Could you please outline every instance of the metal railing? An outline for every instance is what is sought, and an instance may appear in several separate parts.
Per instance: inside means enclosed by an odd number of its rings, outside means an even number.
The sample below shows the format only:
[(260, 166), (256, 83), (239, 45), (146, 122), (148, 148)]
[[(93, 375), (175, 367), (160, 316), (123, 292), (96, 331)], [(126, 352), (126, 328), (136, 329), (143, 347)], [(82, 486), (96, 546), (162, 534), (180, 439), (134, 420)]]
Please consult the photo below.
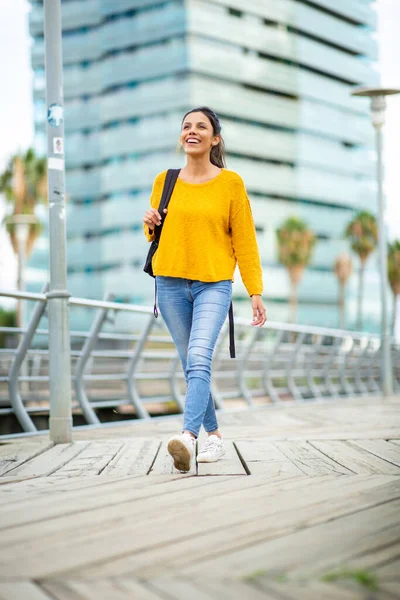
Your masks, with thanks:
[[(212, 392), (217, 408), (221, 409), (228, 403), (247, 405), (278, 403), (289, 400), (299, 402), (323, 398), (376, 394), (381, 392), (381, 344), (379, 336), (324, 328), (267, 322), (263, 328), (251, 328), (247, 319), (235, 318), (237, 359), (230, 360), (228, 350), (228, 330), (226, 323), (217, 342), (213, 362)], [(70, 310), (78, 307), (96, 311), (89, 331), (71, 331), (71, 351), (73, 390), (73, 412), (88, 424), (100, 425), (100, 409), (112, 409), (121, 413), (127, 412), (136, 418), (148, 419), (157, 407), (164, 406), (164, 412), (182, 412), (184, 407), (185, 382), (178, 355), (161, 318), (155, 319), (151, 308), (114, 302), (109, 295), (103, 301), (69, 298)], [(25, 432), (36, 432), (35, 416), (49, 412), (48, 328), (38, 326), (46, 316), (45, 288), (41, 294), (9, 292), (0, 292), (0, 296), (30, 301), (35, 303), (26, 329), (0, 327), (0, 333), (19, 339), (17, 347), (0, 349), (0, 417), (13, 412)], [(400, 391), (400, 348), (392, 344), (395, 390)], [(122, 314), (135, 316), (134, 322), (116, 323)], [(105, 331), (112, 324), (113, 331)], [(132, 331), (120, 333), (128, 328)]]

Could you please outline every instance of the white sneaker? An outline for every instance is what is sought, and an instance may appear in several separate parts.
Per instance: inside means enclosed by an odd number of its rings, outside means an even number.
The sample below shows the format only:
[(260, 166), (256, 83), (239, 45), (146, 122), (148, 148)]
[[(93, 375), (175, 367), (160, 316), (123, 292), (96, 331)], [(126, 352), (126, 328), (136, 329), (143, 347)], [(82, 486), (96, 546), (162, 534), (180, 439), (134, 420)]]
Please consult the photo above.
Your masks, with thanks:
[(194, 454), (195, 442), (195, 438), (188, 434), (184, 434), (180, 435), (175, 435), (169, 440), (167, 448), (169, 453), (172, 457), (174, 462), (174, 467), (178, 470), (184, 472), (190, 471), (192, 459)]
[(216, 435), (212, 435), (208, 437), (207, 441), (203, 444), (197, 457), (197, 463), (203, 463), (216, 462), (226, 454), (226, 449), (225, 451), (223, 440)]

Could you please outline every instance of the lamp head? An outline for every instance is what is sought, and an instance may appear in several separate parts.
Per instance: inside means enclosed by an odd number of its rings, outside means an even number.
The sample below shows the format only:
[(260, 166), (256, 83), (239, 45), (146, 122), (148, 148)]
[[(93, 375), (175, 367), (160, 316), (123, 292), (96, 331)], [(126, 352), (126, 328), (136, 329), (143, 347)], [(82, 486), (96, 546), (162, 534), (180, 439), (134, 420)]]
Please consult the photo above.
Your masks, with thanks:
[(400, 89), (392, 88), (357, 87), (351, 93), (352, 96), (365, 97), (371, 97), (371, 112), (372, 122), (375, 128), (380, 128), (383, 126), (385, 119), (386, 102), (385, 97), (389, 95), (400, 93)]
[(383, 96), (392, 95), (400, 93), (400, 89), (392, 88), (385, 88), (363, 87), (356, 87), (351, 93), (352, 96), (367, 97)]

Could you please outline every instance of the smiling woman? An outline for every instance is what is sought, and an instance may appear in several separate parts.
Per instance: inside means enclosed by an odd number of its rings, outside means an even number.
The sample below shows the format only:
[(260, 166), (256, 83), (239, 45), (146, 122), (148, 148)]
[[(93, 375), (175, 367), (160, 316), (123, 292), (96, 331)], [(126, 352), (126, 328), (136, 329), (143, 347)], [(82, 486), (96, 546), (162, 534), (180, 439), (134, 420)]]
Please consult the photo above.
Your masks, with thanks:
[[(178, 350), (187, 385), (183, 432), (169, 440), (168, 449), (178, 470), (189, 471), (194, 453), (194, 444), (202, 424), (209, 437), (197, 457), (197, 462), (213, 462), (219, 460), (225, 453), (222, 437), (219, 431), (213, 399), (210, 392), (211, 364), (215, 345), (231, 304), (233, 274), (237, 263), (244, 283), (252, 300), (253, 314), (253, 326), (263, 326), (266, 320), (266, 312), (261, 298), (262, 288), (262, 273), (252, 212), (243, 181), (237, 173), (226, 169), (224, 144), (219, 117), (210, 108), (202, 107), (189, 111), (183, 118), (179, 141), (186, 155), (187, 162), (179, 174), (167, 208), (160, 214), (159, 207), (165, 184), (170, 185), (166, 170), (155, 178), (151, 199), (151, 207), (144, 215), (144, 232), (149, 242), (159, 238), (159, 246), (152, 259), (152, 269), (156, 279), (160, 311)], [(162, 237), (158, 229), (162, 225)]]
[[(207, 151), (209, 154), (209, 160), (211, 164), (220, 169), (226, 167), (225, 158), (225, 148), (224, 141), (221, 135), (221, 126), (217, 117), (214, 112), (204, 107), (203, 112), (199, 108), (186, 114), (183, 120), (180, 141), (187, 155), (194, 157), (202, 155)], [(194, 119), (198, 119), (197, 123)], [(193, 183), (199, 183), (194, 181)]]

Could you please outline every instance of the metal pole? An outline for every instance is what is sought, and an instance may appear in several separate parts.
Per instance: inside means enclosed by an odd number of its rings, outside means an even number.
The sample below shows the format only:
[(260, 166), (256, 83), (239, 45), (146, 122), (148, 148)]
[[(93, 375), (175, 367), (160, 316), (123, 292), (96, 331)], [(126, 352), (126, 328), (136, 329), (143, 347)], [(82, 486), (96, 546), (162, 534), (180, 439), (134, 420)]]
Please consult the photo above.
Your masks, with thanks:
[[(24, 277), (25, 273), (26, 249), (27, 242), (29, 231), (29, 225), (26, 223), (16, 223), (16, 234), (18, 249), (17, 287), (19, 291), (23, 292), (25, 288), (25, 281)], [(18, 312), (17, 310), (18, 318), (18, 326), (23, 330), (25, 326), (25, 301), (21, 299), (18, 302)], [(20, 367), (20, 372), (22, 376), (28, 376), (28, 363), (24, 360)], [(29, 392), (29, 382), (23, 381), (21, 384), (21, 391), (25, 393)]]
[(378, 202), (378, 225), (379, 263), (381, 295), (381, 337), (382, 359), (382, 376), (383, 392), (384, 396), (390, 396), (393, 392), (391, 350), (391, 337), (389, 327), (387, 293), (387, 248), (385, 214), (385, 203), (383, 190), (382, 137), (382, 127), (384, 123), (384, 116), (386, 105), (386, 101), (384, 95), (371, 97), (372, 120), (376, 133), (377, 162)]
[(56, 443), (63, 443), (72, 441), (71, 376), (68, 302), (70, 295), (67, 290), (66, 265), (65, 181), (63, 109), (62, 54), (61, 0), (44, 0), (44, 22), (46, 77), (47, 132), (48, 180), (50, 254), (50, 288), (47, 294), (49, 321), (50, 387), (50, 439)]
[[(25, 257), (26, 241), (27, 235), (25, 235), (24, 229), (28, 227), (27, 225), (16, 224), (16, 233), (18, 253), (17, 270), (17, 289), (23, 293), (25, 285), (24, 278)], [(24, 301), (20, 299), (18, 302), (18, 326), (23, 329), (25, 324), (24, 311)]]

